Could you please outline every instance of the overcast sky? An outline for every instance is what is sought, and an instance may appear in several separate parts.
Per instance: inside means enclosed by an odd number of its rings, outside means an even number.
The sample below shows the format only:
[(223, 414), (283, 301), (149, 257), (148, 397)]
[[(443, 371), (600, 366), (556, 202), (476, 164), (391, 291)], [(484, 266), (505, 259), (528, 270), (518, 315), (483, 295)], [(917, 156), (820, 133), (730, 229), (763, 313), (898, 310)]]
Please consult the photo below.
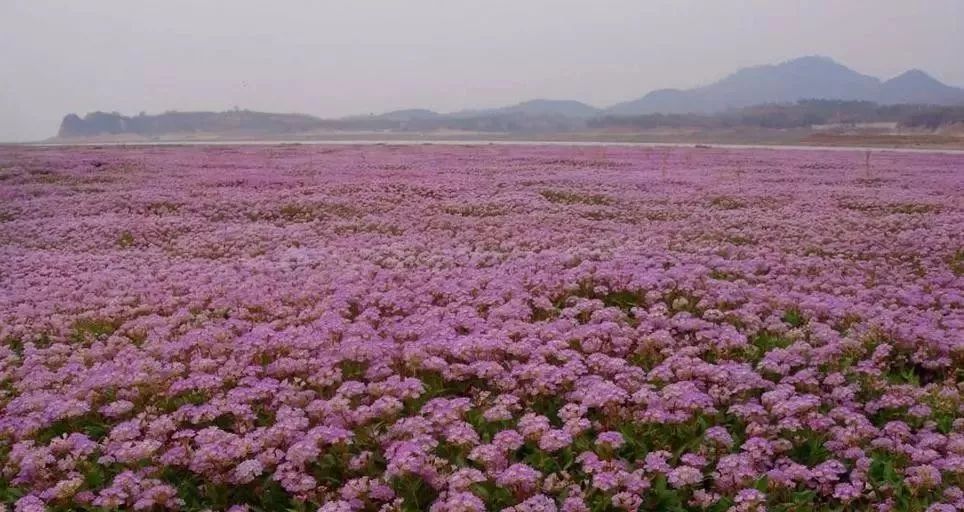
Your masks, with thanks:
[(126, 113), (242, 108), (339, 116), (421, 106), (441, 111), (498, 106), (534, 98), (576, 99), (600, 106), (638, 97), (655, 88), (694, 86), (711, 82), (742, 66), (779, 62), (803, 55), (827, 55), (863, 73), (888, 79), (911, 67), (921, 68), (947, 83), (964, 86), (964, 0), (604, 0), (360, 0), (316, 1), (88, 0), (76, 1), (0, 0), (0, 141), (33, 140), (55, 135), (63, 114), (102, 110)]

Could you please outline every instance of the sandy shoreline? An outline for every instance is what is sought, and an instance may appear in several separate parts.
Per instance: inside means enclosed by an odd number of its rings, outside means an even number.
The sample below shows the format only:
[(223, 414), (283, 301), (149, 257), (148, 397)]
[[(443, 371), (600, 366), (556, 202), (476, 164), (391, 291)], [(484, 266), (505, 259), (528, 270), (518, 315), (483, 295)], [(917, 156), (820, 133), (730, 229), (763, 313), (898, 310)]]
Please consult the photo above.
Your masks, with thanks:
[(402, 146), (421, 145), (458, 145), (475, 146), (486, 145), (541, 146), (640, 147), (679, 147), (749, 149), (775, 149), (841, 151), (881, 151), (911, 153), (964, 153), (964, 147), (915, 147), (860, 145), (761, 144), (713, 143), (668, 142), (639, 142), (584, 140), (460, 139), (387, 139), (264, 140), (173, 140), (167, 141), (51, 142), (24, 143), (11, 145), (34, 147), (127, 147), (158, 146), (259, 146), (282, 145), (398, 145)]
[(784, 130), (726, 130), (718, 131), (658, 130), (634, 132), (602, 131), (587, 131), (535, 133), (481, 132), (469, 131), (421, 132), (383, 132), (361, 131), (339, 132), (307, 132), (275, 135), (244, 132), (218, 133), (174, 133), (154, 138), (110, 135), (78, 138), (52, 138), (41, 141), (15, 144), (29, 146), (158, 146), (181, 145), (265, 145), (304, 144), (308, 145), (383, 144), (410, 145), (426, 144), (467, 145), (501, 144), (508, 145), (541, 145), (675, 147), (707, 146), (741, 148), (801, 148), (855, 150), (941, 151), (952, 152), (964, 151), (964, 135), (948, 133), (914, 133), (826, 132), (803, 129)]

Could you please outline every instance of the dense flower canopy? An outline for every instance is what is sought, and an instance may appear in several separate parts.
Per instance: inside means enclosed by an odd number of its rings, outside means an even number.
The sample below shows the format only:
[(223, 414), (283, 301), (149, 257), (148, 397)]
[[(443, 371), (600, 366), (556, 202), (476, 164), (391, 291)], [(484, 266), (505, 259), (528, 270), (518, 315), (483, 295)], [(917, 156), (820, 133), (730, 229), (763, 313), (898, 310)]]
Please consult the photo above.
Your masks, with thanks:
[(964, 506), (964, 205), (964, 155), (879, 152), (838, 151), (683, 148), (424, 145), (0, 149), (0, 500), (19, 510), (420, 510), (445, 511), (734, 510), (954, 510)]

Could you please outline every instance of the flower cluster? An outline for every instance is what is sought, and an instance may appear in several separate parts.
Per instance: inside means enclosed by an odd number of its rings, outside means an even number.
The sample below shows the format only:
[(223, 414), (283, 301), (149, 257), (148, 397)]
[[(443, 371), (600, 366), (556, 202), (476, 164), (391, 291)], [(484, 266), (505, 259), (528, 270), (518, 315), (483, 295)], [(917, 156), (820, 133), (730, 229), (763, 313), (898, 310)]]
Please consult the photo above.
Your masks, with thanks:
[(964, 155), (880, 152), (867, 169), (862, 152), (683, 148), (428, 145), (120, 148), (0, 148), (0, 502), (15, 510), (257, 510), (389, 511), (788, 510), (952, 510), (964, 508), (964, 205)]

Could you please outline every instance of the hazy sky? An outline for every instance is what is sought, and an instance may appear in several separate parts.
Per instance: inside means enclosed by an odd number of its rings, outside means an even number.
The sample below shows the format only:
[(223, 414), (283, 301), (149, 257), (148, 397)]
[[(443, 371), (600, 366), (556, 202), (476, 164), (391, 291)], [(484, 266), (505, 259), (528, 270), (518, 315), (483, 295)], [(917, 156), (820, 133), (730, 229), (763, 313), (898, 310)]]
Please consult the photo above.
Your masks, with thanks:
[(886, 79), (914, 66), (947, 83), (964, 86), (964, 0), (594, 0), (341, 0), (337, 1), (189, 0), (0, 0), (0, 141), (41, 139), (55, 134), (63, 114), (105, 110), (131, 114), (169, 110), (224, 110), (232, 107), (336, 116), (418, 107), (447, 111), (470, 107), (494, 107), (537, 97), (580, 100), (600, 106), (638, 97), (655, 88), (704, 85), (742, 66), (777, 62), (804, 55), (827, 55), (861, 72)]

